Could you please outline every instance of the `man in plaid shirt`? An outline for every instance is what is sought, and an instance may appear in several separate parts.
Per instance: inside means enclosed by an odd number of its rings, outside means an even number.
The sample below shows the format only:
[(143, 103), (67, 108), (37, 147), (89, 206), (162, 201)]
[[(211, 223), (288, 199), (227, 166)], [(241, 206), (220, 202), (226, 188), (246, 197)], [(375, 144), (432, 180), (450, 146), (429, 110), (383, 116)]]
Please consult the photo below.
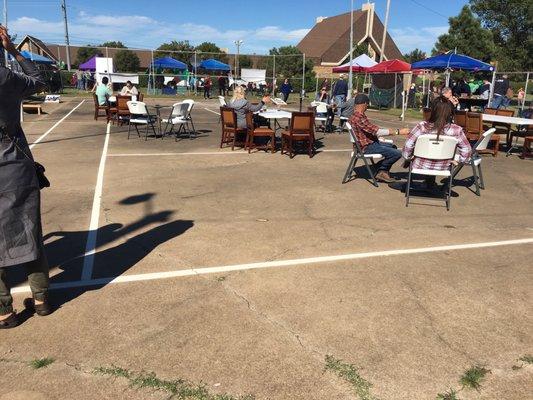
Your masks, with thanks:
[[(389, 183), (396, 181), (390, 176), (389, 172), (392, 166), (402, 155), (400, 151), (392, 144), (378, 141), (380, 137), (390, 135), (391, 129), (380, 128), (369, 121), (365, 113), (368, 107), (369, 99), (365, 94), (358, 94), (354, 99), (355, 107), (355, 111), (350, 119), (350, 123), (364, 154), (380, 154), (385, 158), (377, 164), (378, 171), (375, 177), (378, 181)], [(405, 128), (400, 130), (396, 130), (394, 134), (408, 134), (409, 130)]]

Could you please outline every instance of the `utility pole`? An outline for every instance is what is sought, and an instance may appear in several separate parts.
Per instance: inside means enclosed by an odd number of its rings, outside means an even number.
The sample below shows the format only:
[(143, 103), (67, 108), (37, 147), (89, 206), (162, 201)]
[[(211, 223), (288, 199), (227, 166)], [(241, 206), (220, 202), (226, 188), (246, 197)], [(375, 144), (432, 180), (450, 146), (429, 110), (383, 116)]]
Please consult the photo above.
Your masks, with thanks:
[(68, 26), (67, 13), (66, 4), (66, 0), (62, 0), (61, 7), (63, 12), (65, 31), (65, 46), (66, 54), (67, 70), (70, 71), (71, 69), (70, 58), (69, 39)]
[(353, 86), (353, 73), (352, 69), (353, 55), (353, 20), (354, 6), (354, 2), (355, 1), (351, 0), (351, 7), (350, 30), (350, 44), (349, 49), (350, 47), (349, 53), (350, 51), (349, 58), (349, 74), (348, 85), (349, 89), (348, 92), (347, 97), (349, 100), (352, 96)]
[(384, 25), (384, 29), (381, 47), (380, 60), (380, 62), (382, 62), (384, 58), (384, 52), (386, 40), (388, 22), (389, 16), (390, 4), (390, 0), (387, 0), (386, 12)]
[[(8, 24), (8, 17), (7, 4), (7, 0), (4, 0), (4, 8), (3, 12), (4, 20), (4, 26), (7, 30)], [(8, 67), (8, 55), (7, 51), (4, 50), (5, 64), (6, 67)]]
[(235, 63), (235, 78), (236, 80), (239, 76), (238, 70), (239, 66), (239, 61), (240, 47), (243, 43), (243, 40), (236, 40), (234, 42), (237, 48), (237, 51)]

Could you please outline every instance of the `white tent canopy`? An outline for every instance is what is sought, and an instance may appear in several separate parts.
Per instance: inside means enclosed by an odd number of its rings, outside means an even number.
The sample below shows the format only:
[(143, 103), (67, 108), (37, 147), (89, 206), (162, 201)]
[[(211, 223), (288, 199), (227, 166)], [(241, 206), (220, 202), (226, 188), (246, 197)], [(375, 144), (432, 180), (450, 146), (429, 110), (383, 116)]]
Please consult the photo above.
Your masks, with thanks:
[[(378, 63), (365, 54), (362, 54), (352, 60), (351, 65), (353, 67), (369, 68), (377, 64), (379, 64)], [(350, 66), (350, 62), (347, 63), (342, 65), (338, 67), (335, 67), (334, 70), (338, 68), (339, 69), (344, 68), (348, 71)]]

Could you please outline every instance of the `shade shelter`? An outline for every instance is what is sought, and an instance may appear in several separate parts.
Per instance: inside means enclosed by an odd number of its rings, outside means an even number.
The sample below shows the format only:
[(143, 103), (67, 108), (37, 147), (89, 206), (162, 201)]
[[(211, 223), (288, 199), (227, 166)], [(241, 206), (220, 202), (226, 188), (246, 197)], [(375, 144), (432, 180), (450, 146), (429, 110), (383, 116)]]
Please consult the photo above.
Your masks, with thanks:
[(209, 59), (202, 61), (198, 66), (198, 68), (201, 68), (206, 70), (221, 71), (230, 71), (230, 66), (217, 60), (213, 59)]
[(48, 58), (44, 56), (27, 51), (26, 52), (25, 50), (20, 52), (20, 53), (23, 57), (32, 61), (38, 64), (45, 64), (50, 65), (55, 64), (55, 61)]
[(409, 83), (411, 70), (411, 65), (401, 60), (395, 59), (382, 62), (371, 67), (366, 70), (372, 77), (372, 85), (369, 93), (372, 104), (379, 107), (392, 107), (396, 108), (397, 104), (401, 104), (405, 101), (402, 95), (404, 91), (404, 74), (408, 74), (405, 82)]
[(94, 56), (90, 58), (90, 59), (83, 63), (79, 65), (79, 70), (84, 70), (95, 71), (96, 69), (96, 56)]
[(189, 69), (188, 68), (187, 64), (170, 57), (163, 57), (154, 60), (153, 65), (154, 68), (165, 69), (185, 70)]
[[(367, 69), (374, 66), (378, 64), (378, 63), (365, 54), (363, 54), (352, 60), (351, 67), (352, 72), (360, 73), (361, 72), (366, 72)], [(350, 71), (350, 62), (333, 68), (333, 73), (344, 73)]]
[[(443, 54), (440, 54), (412, 64), (412, 69), (420, 69), (436, 71), (445, 71), (446, 77), (446, 86), (449, 86), (450, 76), (451, 70), (462, 70), (475, 72), (480, 71), (492, 72), (495, 73), (494, 67), (489, 64), (483, 62), (468, 56), (451, 52)], [(429, 103), (429, 83), (428, 86), (427, 106)], [(492, 99), (492, 88), (490, 97)]]
[(409, 63), (396, 59), (384, 61), (369, 68), (367, 70), (368, 73), (405, 73), (411, 71), (411, 66)]

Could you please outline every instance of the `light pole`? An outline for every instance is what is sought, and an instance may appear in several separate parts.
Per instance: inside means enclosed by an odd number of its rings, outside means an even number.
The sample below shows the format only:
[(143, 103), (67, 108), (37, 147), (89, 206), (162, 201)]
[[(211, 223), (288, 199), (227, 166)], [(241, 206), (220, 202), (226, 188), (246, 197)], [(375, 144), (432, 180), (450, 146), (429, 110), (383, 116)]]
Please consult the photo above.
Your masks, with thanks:
[(354, 2), (355, 1), (351, 0), (351, 6), (350, 29), (350, 44), (349, 49), (350, 47), (349, 54), (349, 74), (348, 85), (349, 89), (348, 91), (347, 98), (350, 99), (352, 95), (353, 83), (353, 73), (352, 69), (353, 55), (353, 18), (354, 6)]
[(243, 40), (236, 40), (234, 42), (237, 48), (237, 51), (235, 63), (235, 75), (236, 75), (235, 79), (238, 79), (239, 75), (238, 73), (239, 61), (240, 47), (243, 43)]
[(65, 37), (65, 48), (66, 52), (67, 70), (69, 71), (71, 70), (70, 57), (69, 34), (68, 31), (68, 26), (67, 13), (66, 4), (65, 0), (62, 0), (61, 6), (63, 14), (64, 21)]
[(380, 62), (382, 62), (384, 58), (384, 51), (386, 42), (387, 28), (389, 16), (390, 4), (390, 0), (387, 0), (386, 13), (385, 18), (383, 35), (381, 47)]
[[(4, 8), (3, 12), (4, 22), (4, 26), (7, 30), (8, 24), (8, 17), (7, 4), (7, 0), (4, 0)], [(8, 67), (8, 55), (7, 51), (4, 50), (5, 64), (6, 67)]]

